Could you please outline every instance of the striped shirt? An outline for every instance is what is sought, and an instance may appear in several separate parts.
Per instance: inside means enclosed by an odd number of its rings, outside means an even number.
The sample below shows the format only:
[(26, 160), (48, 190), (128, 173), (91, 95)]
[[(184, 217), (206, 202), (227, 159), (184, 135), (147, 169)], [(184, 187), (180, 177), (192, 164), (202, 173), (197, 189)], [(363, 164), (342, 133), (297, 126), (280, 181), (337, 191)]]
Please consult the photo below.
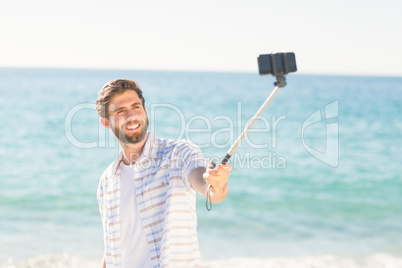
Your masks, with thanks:
[[(152, 132), (148, 132), (148, 136), (141, 156), (133, 166), (134, 172), (135, 188), (139, 215), (145, 232), (153, 267), (195, 267), (199, 266), (200, 257), (197, 234), (196, 195), (188, 181), (188, 176), (192, 170), (198, 167), (208, 167), (208, 161), (197, 146), (186, 141), (178, 141), (167, 139), (158, 139)], [(116, 159), (105, 171), (101, 177), (97, 193), (97, 197), (103, 225), (106, 262), (106, 266), (115, 268), (122, 267), (121, 245), (120, 206), (120, 184), (121, 164), (124, 154), (120, 152)]]

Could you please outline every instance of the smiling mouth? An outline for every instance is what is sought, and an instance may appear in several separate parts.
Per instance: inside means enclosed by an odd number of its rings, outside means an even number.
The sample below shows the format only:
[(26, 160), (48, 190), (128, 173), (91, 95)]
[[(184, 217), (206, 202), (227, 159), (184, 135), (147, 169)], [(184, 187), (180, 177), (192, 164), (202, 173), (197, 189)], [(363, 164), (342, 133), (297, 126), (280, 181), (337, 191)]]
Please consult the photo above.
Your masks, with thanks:
[(135, 131), (139, 129), (141, 125), (140, 123), (130, 123), (126, 125), (125, 129), (131, 131)]

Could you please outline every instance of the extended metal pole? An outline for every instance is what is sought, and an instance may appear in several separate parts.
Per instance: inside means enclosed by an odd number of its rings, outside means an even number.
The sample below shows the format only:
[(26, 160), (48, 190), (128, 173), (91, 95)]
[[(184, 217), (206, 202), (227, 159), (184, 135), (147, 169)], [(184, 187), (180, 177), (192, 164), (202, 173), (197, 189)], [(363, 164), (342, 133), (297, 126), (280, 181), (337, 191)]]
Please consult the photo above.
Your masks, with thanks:
[[(253, 125), (274, 97), (275, 95), (278, 91), (280, 87), (285, 86), (281, 84), (278, 84), (274, 89), (254, 116), (253, 117), (251, 122), (245, 128), (242, 133), (228, 151), (226, 155), (221, 162), (221, 164), (226, 164), (230, 158), (234, 153), (238, 147), (243, 138), (245, 137), (249, 130)], [(211, 185), (209, 185), (206, 197), (206, 207), (209, 212), (212, 208), (212, 204), (210, 196), (210, 191)], [(212, 163), (214, 168), (217, 164), (213, 163)]]
[(228, 151), (226, 155), (221, 162), (221, 164), (226, 164), (230, 158), (234, 153), (238, 147), (243, 138), (245, 137), (249, 130), (257, 120), (262, 113), (266, 108), (280, 88), (280, 86), (276, 86), (260, 108), (257, 112), (253, 117), (251, 122), (245, 128), (242, 133)]
[[(291, 53), (277, 53), (261, 55), (258, 58), (259, 71), (260, 75), (271, 74), (276, 77), (275, 87), (274, 89), (254, 116), (249, 124), (245, 128), (242, 133), (228, 151), (226, 155), (221, 162), (221, 164), (226, 164), (234, 153), (243, 139), (247, 134), (249, 130), (254, 124), (259, 117), (269, 104), (274, 97), (278, 91), (280, 87), (286, 86), (286, 82), (285, 75), (291, 72), (297, 72), (295, 57), (294, 53), (290, 52)], [(210, 193), (211, 185), (209, 185), (206, 196), (206, 207), (209, 212), (212, 208), (211, 196)], [(210, 168), (215, 168), (216, 164), (212, 162)]]

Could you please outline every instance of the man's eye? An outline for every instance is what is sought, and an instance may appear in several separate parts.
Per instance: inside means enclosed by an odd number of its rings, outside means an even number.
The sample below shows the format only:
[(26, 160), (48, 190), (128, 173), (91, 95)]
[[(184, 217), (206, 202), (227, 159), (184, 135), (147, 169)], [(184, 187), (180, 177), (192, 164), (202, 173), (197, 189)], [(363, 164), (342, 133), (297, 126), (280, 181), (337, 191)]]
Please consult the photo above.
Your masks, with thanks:
[(125, 111), (122, 110), (119, 110), (118, 112), (117, 110), (117, 114), (121, 114)]

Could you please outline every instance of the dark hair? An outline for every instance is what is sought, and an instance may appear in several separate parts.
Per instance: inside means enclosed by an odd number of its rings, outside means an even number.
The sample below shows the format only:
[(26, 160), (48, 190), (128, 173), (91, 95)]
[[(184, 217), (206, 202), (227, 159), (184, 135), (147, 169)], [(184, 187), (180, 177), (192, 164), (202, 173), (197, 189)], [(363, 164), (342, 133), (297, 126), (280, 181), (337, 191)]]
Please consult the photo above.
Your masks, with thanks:
[(132, 90), (136, 92), (141, 101), (143, 106), (145, 106), (145, 100), (142, 94), (142, 91), (139, 86), (138, 83), (132, 80), (124, 79), (116, 79), (118, 80), (113, 80), (104, 85), (102, 89), (99, 91), (98, 96), (96, 103), (96, 109), (99, 116), (103, 118), (108, 118), (108, 111), (109, 103), (112, 97), (116, 95), (124, 93), (127, 90)]

